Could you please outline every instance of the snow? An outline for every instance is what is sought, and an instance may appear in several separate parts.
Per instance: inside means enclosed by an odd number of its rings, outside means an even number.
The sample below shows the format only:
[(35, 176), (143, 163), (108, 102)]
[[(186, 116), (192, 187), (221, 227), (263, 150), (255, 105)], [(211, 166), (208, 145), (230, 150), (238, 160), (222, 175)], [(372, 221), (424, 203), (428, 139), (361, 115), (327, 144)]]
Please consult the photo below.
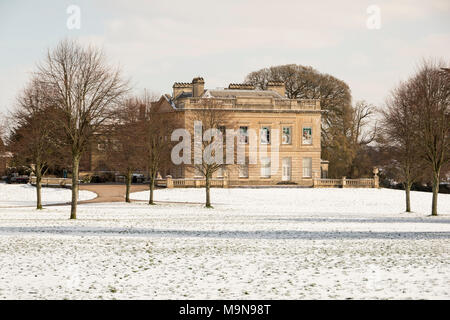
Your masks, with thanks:
[[(10, 184), (0, 183), (0, 207), (32, 206), (36, 206), (36, 191), (35, 187), (28, 184)], [(66, 203), (71, 201), (71, 190), (62, 188), (52, 188), (42, 187), (42, 204), (44, 205), (60, 203)], [(79, 192), (79, 200), (89, 200), (94, 198), (98, 195), (92, 192), (83, 190)]]
[[(269, 213), (274, 214), (303, 213), (313, 215), (323, 215), (332, 216), (346, 214), (356, 215), (362, 218), (366, 215), (388, 215), (402, 213), (405, 207), (404, 192), (400, 190), (361, 188), (349, 189), (333, 188), (329, 189), (309, 188), (231, 188), (227, 189), (217, 188), (211, 188), (211, 194), (212, 204), (218, 208), (226, 210), (231, 209), (238, 209), (259, 214)], [(205, 191), (201, 188), (180, 188), (178, 189), (167, 189), (155, 190), (155, 199), (162, 201), (201, 203), (205, 202)], [(419, 192), (412, 192), (411, 205), (414, 211), (425, 214), (431, 211), (431, 193)], [(439, 194), (438, 200), (438, 211), (444, 213), (450, 213), (450, 195)], [(131, 194), (131, 199), (148, 201), (150, 192), (144, 191)]]
[[(397, 190), (377, 189), (212, 189), (213, 209), (203, 208), (204, 189), (168, 189), (155, 191), (155, 199), (166, 201), (152, 207), (140, 201), (131, 204), (121, 203), (85, 204), (78, 207), (78, 221), (69, 220), (70, 206), (53, 206), (41, 211), (30, 208), (0, 208), (0, 299), (330, 299), (450, 299), (450, 195), (439, 195), (440, 217), (428, 217), (432, 194), (412, 191), (412, 214), (403, 213), (404, 193)], [(131, 194), (134, 199), (147, 199), (147, 192)]]

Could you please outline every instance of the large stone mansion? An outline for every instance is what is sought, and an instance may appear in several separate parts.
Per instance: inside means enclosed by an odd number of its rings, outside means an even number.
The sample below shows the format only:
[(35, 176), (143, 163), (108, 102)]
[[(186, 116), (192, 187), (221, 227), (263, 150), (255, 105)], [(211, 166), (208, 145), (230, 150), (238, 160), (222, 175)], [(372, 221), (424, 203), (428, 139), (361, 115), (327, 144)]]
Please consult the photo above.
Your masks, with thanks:
[[(248, 84), (230, 84), (228, 88), (206, 89), (204, 78), (196, 77), (190, 83), (178, 82), (174, 83), (172, 94), (165, 94), (156, 102), (152, 104), (152, 111), (159, 114), (174, 127), (181, 128), (193, 128), (193, 119), (190, 115), (204, 105), (206, 101), (213, 101), (221, 110), (224, 128), (234, 130), (241, 133), (244, 138), (238, 142), (245, 144), (246, 159), (254, 149), (249, 149), (247, 132), (252, 130), (258, 133), (257, 142), (260, 148), (264, 144), (267, 157), (259, 158), (256, 164), (231, 164), (216, 172), (214, 177), (219, 179), (224, 178), (229, 180), (233, 185), (270, 185), (288, 183), (293, 183), (306, 186), (311, 186), (314, 178), (326, 178), (328, 165), (326, 161), (321, 161), (321, 109), (319, 100), (286, 99), (284, 82), (269, 82), (266, 90), (260, 90)], [(161, 177), (170, 175), (174, 178), (199, 178), (198, 173), (188, 164), (175, 165), (169, 161), (161, 170)], [(275, 165), (271, 156), (271, 152), (276, 143), (278, 151), (278, 170), (274, 172), (271, 167)]]

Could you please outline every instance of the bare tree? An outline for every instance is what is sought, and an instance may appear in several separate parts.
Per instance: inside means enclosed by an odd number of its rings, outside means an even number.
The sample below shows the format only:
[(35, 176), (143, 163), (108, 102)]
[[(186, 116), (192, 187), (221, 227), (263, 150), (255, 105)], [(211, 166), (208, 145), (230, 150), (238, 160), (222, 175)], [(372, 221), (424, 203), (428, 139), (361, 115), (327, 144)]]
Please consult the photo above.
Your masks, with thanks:
[(329, 136), (333, 138), (329, 140), (327, 148), (333, 162), (335, 162), (329, 171), (331, 176), (340, 177), (345, 176), (358, 177), (371, 174), (372, 168), (367, 165), (371, 161), (366, 161), (371, 151), (369, 146), (374, 140), (377, 134), (377, 126), (374, 120), (375, 111), (375, 107), (364, 101), (357, 101), (354, 106), (350, 105), (343, 108), (343, 113), (328, 130)]
[(145, 153), (147, 166), (149, 177), (149, 204), (154, 205), (154, 195), (155, 183), (162, 164), (171, 158), (168, 158), (171, 142), (169, 141), (170, 137), (170, 129), (167, 121), (163, 121), (159, 115), (155, 113), (151, 113), (146, 120), (145, 133), (144, 131), (145, 147)]
[(10, 145), (14, 153), (14, 160), (17, 165), (23, 165), (29, 168), (36, 177), (36, 209), (42, 209), (41, 184), (42, 177), (45, 175), (55, 156), (56, 150), (52, 137), (52, 131), (53, 127), (52, 123), (53, 107), (50, 100), (47, 96), (49, 88), (43, 83), (33, 79), (30, 83), (18, 97), (16, 109), (12, 115), (12, 122), (14, 126), (10, 141)]
[(141, 98), (141, 105), (144, 105), (143, 110), (145, 110), (145, 116), (143, 133), (144, 141), (144, 155), (149, 177), (149, 204), (154, 206), (154, 195), (155, 183), (162, 166), (170, 161), (170, 151), (172, 144), (170, 138), (173, 128), (172, 122), (167, 120), (164, 113), (159, 113), (152, 108), (152, 104), (157, 100), (157, 96), (144, 91), (144, 92)]
[(114, 114), (114, 123), (109, 125), (106, 131), (107, 140), (105, 145), (108, 162), (114, 169), (124, 174), (126, 183), (126, 194), (125, 201), (130, 203), (130, 192), (132, 180), (132, 174), (137, 170), (144, 168), (144, 149), (145, 123), (142, 112), (142, 105), (137, 98), (126, 98), (123, 103), (119, 105)]
[[(194, 139), (193, 148), (194, 146), (194, 169), (205, 178), (205, 191), (206, 195), (205, 204), (206, 208), (212, 208), (210, 194), (211, 180), (214, 173), (225, 166), (223, 159), (223, 155), (224, 145), (223, 141), (224, 131), (223, 123), (225, 115), (218, 102), (212, 99), (202, 99), (201, 108), (191, 111), (190, 118), (193, 125)], [(195, 141), (195, 135), (198, 135), (200, 141)], [(202, 124), (196, 127), (195, 123)]]
[(411, 186), (423, 174), (423, 162), (420, 156), (420, 151), (417, 144), (417, 129), (415, 123), (416, 118), (414, 114), (412, 96), (408, 90), (408, 83), (402, 83), (392, 91), (386, 102), (386, 108), (381, 112), (382, 116), (382, 127), (380, 136), (378, 137), (380, 146), (388, 158), (386, 167), (392, 176), (403, 184), (405, 190), (406, 212), (411, 212), (410, 194)]
[(375, 122), (374, 129), (369, 130), (368, 126), (373, 122), (372, 119), (375, 113), (375, 107), (363, 100), (357, 101), (352, 111), (351, 129), (350, 134), (351, 140), (353, 144), (358, 145), (366, 145), (374, 141), (376, 137), (377, 127)]
[(90, 46), (84, 48), (75, 41), (65, 40), (58, 44), (56, 48), (48, 53), (43, 63), (39, 65), (37, 74), (38, 78), (52, 88), (52, 95), (58, 116), (57, 121), (64, 131), (66, 140), (71, 149), (72, 163), (72, 186), (71, 219), (76, 219), (76, 214), (78, 195), (78, 180), (80, 159), (94, 133), (101, 127), (110, 116), (113, 108), (127, 91), (127, 85), (121, 78), (119, 70), (110, 67), (106, 64), (104, 55), (102, 51)]
[(441, 170), (445, 164), (449, 162), (450, 156), (449, 152), (450, 145), (449, 140), (450, 118), (450, 80), (448, 71), (440, 69), (444, 67), (444, 63), (429, 60), (422, 62), (417, 73), (409, 82), (409, 91), (412, 97), (417, 134), (419, 135), (417, 141), (418, 147), (421, 151), (425, 161), (428, 165), (433, 175), (432, 181), (433, 191), (432, 206), (431, 215), (437, 216), (437, 204)]
[(373, 118), (375, 114), (375, 107), (363, 100), (355, 102), (355, 106), (351, 108), (349, 113), (350, 121), (348, 121), (349, 126), (348, 139), (349, 140), (352, 152), (352, 161), (348, 173), (352, 178), (361, 175), (361, 172), (356, 173), (356, 168), (364, 167), (358, 162), (365, 161), (364, 157), (358, 157), (361, 153), (365, 151), (367, 146), (374, 141), (377, 136), (377, 125)]

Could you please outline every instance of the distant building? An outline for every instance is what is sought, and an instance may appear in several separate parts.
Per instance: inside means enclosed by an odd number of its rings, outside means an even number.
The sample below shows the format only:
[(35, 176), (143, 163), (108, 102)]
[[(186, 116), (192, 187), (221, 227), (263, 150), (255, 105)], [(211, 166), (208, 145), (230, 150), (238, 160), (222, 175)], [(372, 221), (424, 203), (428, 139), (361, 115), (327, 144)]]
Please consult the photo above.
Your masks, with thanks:
[[(270, 185), (282, 183), (295, 183), (299, 185), (311, 186), (314, 178), (327, 178), (328, 161), (321, 161), (321, 109), (319, 100), (289, 99), (285, 97), (285, 85), (281, 82), (269, 82), (266, 90), (259, 90), (248, 84), (230, 84), (226, 89), (205, 89), (204, 78), (198, 77), (193, 79), (191, 83), (175, 82), (172, 94), (165, 94), (156, 102), (152, 106), (152, 112), (160, 113), (165, 121), (170, 122), (173, 127), (189, 129), (193, 137), (193, 121), (191, 116), (193, 111), (204, 106), (207, 101), (215, 101), (215, 105), (225, 114), (222, 125), (224, 129), (232, 129), (242, 135), (238, 143), (245, 144), (245, 156), (247, 160), (250, 156), (249, 143), (246, 133), (252, 130), (257, 133), (258, 150), (261, 145), (267, 146), (267, 157), (258, 160), (257, 164), (236, 164), (228, 165), (222, 170), (217, 170), (215, 178), (227, 177), (233, 185)], [(161, 170), (161, 176), (170, 175), (174, 178), (193, 178), (200, 177), (191, 164), (176, 165), (167, 162)], [(275, 147), (273, 143), (277, 143), (279, 155), (277, 164), (272, 163), (271, 152)], [(275, 165), (279, 166), (277, 172), (272, 173), (271, 167)]]

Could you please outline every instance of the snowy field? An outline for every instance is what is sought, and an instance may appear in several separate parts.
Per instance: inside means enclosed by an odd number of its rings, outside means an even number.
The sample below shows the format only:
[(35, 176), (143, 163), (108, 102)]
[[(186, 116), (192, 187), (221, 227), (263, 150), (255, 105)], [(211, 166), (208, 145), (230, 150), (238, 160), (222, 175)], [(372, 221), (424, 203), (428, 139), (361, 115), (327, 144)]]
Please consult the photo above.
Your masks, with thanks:
[[(450, 298), (450, 195), (439, 195), (439, 217), (428, 217), (431, 203), (431, 193), (412, 192), (413, 214), (403, 213), (404, 195), (402, 191), (379, 189), (212, 189), (213, 209), (206, 209), (196, 202), (203, 202), (204, 190), (200, 189), (156, 190), (154, 199), (168, 201), (150, 207), (143, 202), (94, 204), (79, 205), (78, 221), (69, 221), (70, 206), (53, 206), (39, 212), (31, 208), (0, 208), (0, 299), (267, 299), (412, 299)], [(134, 199), (147, 199), (147, 192), (132, 194)]]
[[(34, 206), (36, 205), (36, 188), (28, 184), (10, 184), (0, 183), (0, 207)], [(71, 190), (62, 188), (42, 188), (42, 204), (45, 205), (59, 203), (66, 203), (71, 201)], [(92, 192), (83, 190), (79, 192), (79, 200), (89, 200), (94, 198), (98, 195)]]

